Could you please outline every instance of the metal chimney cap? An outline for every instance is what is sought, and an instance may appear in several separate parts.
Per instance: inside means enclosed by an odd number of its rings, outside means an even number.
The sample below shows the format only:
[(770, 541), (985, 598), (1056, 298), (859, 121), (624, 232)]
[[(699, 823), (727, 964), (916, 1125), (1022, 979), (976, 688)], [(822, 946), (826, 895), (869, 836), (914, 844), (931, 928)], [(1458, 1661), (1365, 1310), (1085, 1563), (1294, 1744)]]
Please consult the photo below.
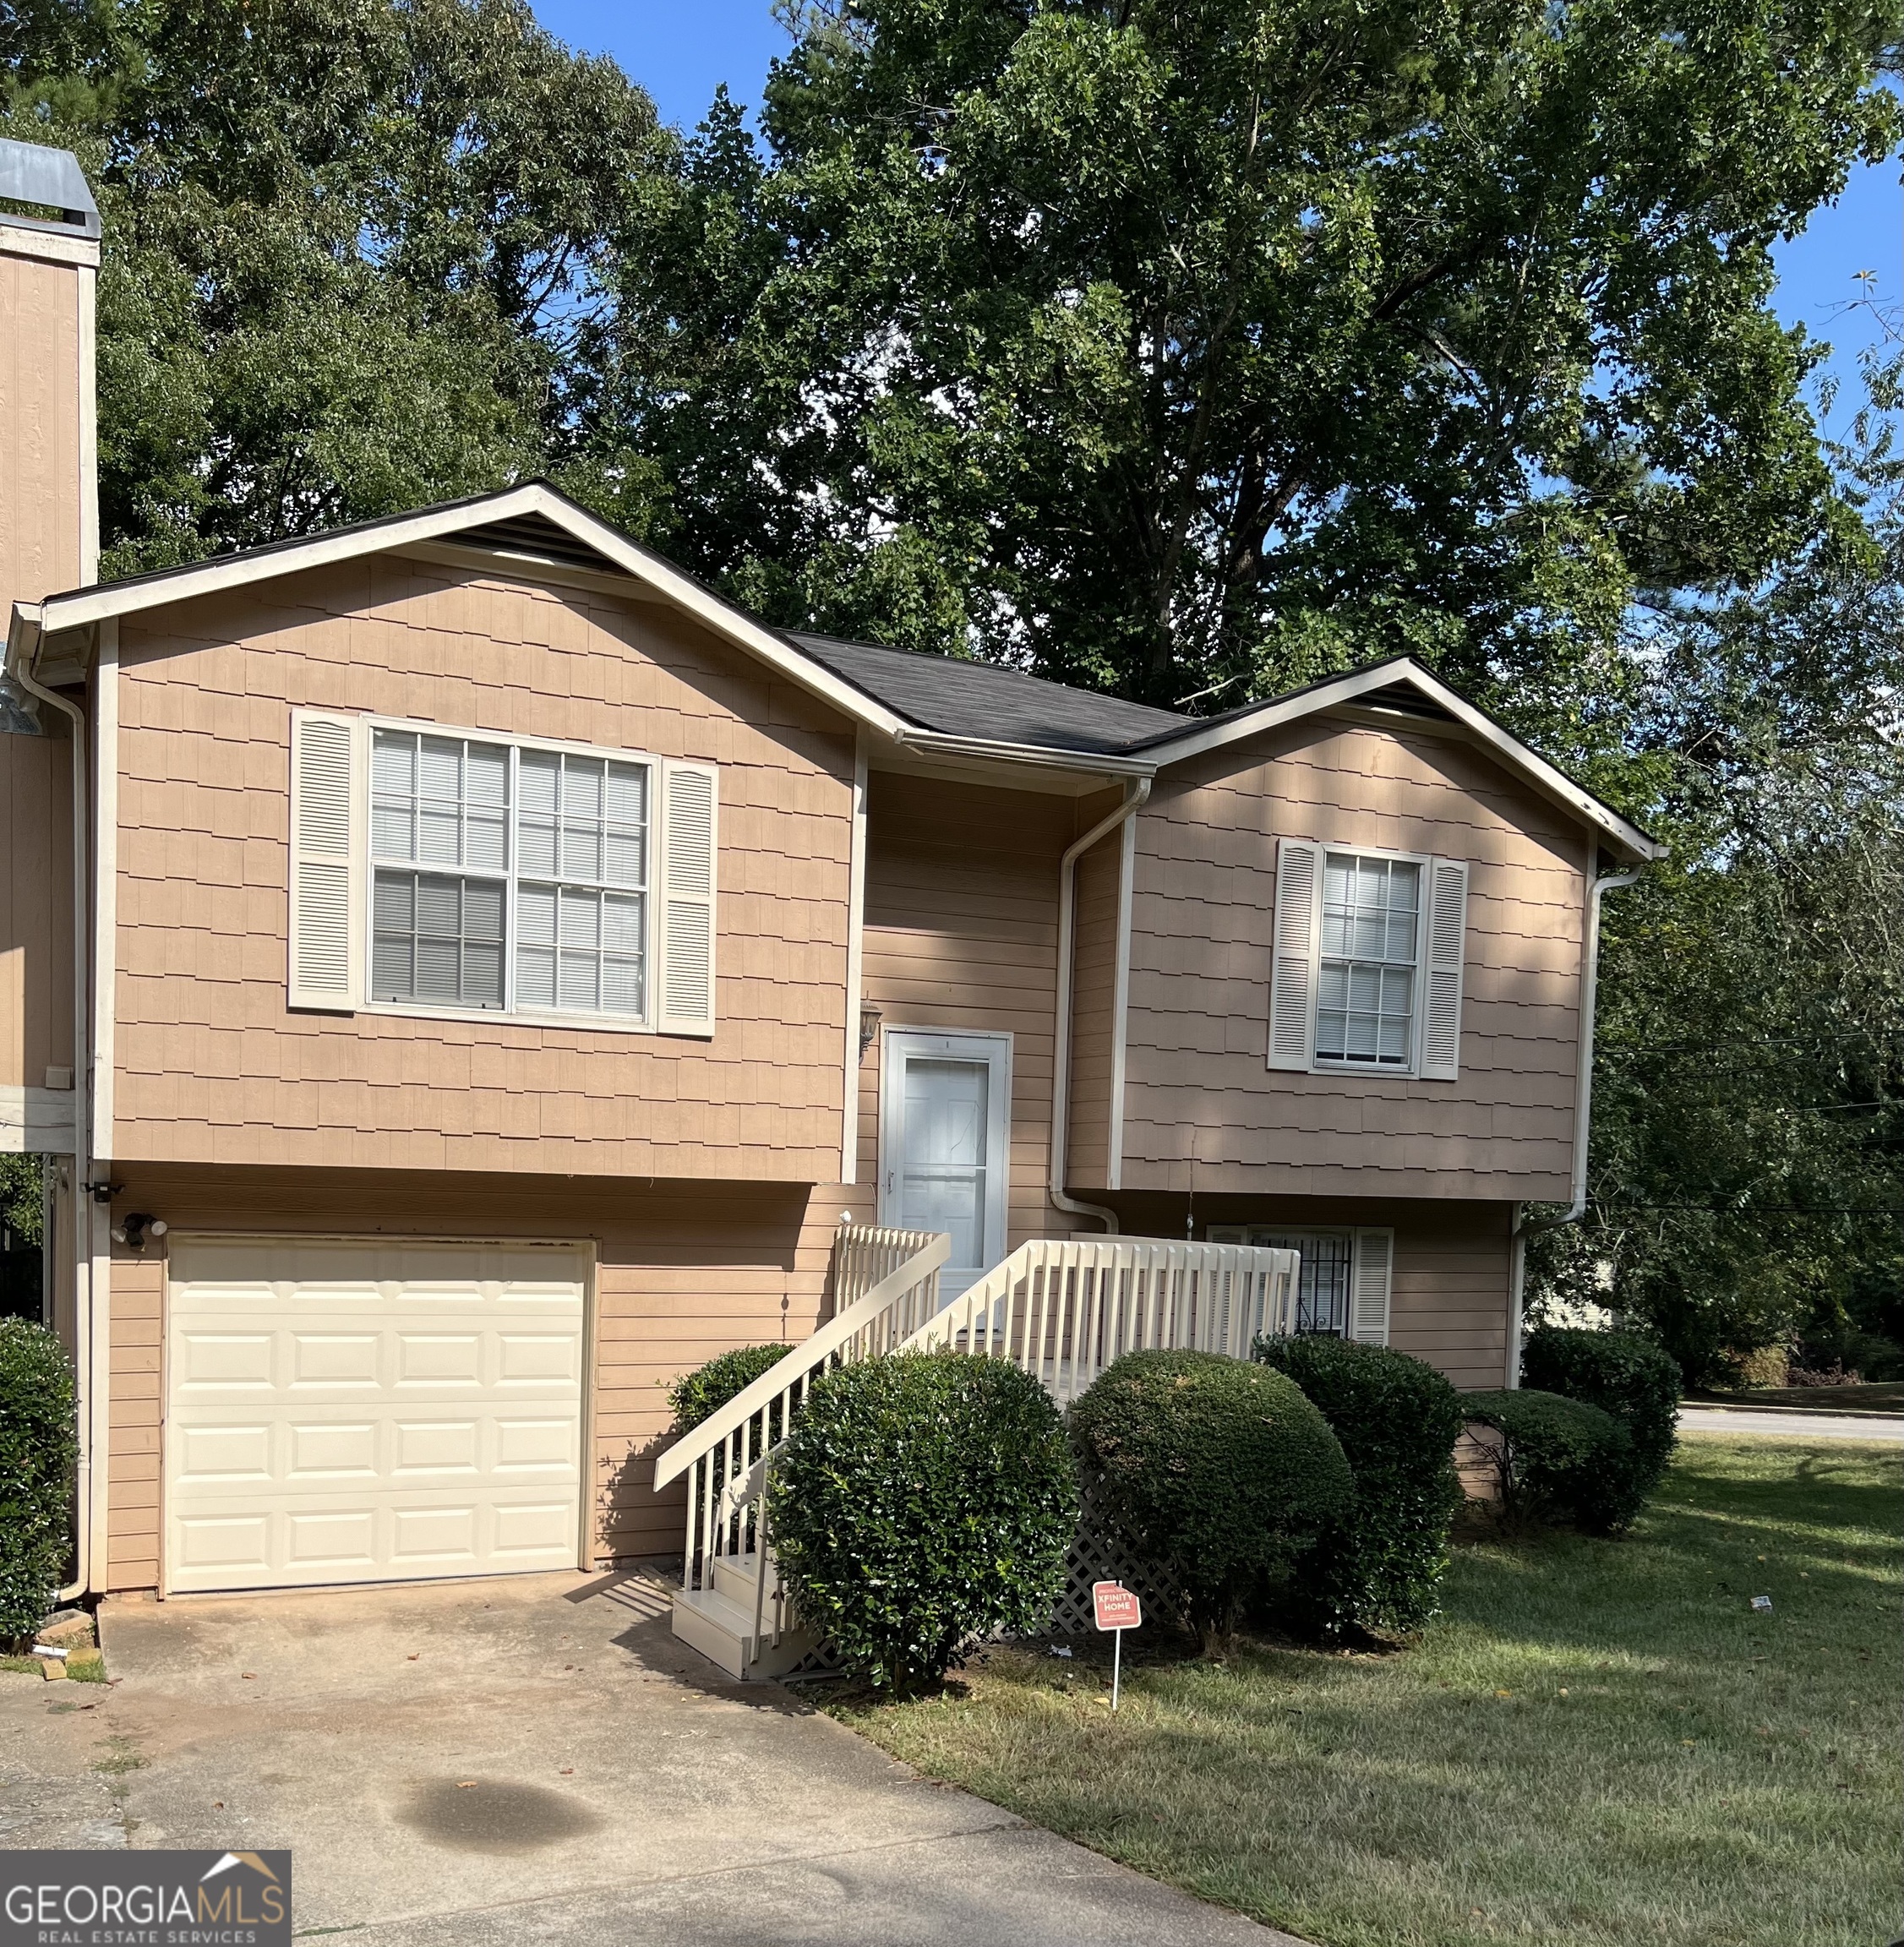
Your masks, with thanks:
[[(0, 139), (0, 223), (99, 238), (101, 222), (97, 207), (78, 160), (70, 151)], [(19, 214), (5, 207), (8, 203), (37, 206), (59, 211), (58, 221)]]

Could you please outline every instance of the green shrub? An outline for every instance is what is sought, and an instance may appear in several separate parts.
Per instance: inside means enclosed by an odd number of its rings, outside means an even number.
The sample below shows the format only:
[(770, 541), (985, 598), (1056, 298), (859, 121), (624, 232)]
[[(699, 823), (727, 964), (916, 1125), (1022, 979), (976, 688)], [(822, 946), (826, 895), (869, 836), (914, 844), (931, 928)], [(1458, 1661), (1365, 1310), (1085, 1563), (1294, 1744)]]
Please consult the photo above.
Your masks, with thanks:
[(703, 1422), (784, 1357), (791, 1349), (786, 1344), (745, 1345), (718, 1355), (694, 1371), (677, 1377), (668, 1387), (667, 1396), (674, 1414), (674, 1433), (679, 1437)]
[(1637, 1490), (1638, 1472), (1630, 1435), (1620, 1422), (1598, 1407), (1546, 1391), (1522, 1388), (1461, 1395), (1465, 1418), (1498, 1429), (1506, 1442), (1502, 1481), (1503, 1511), (1510, 1515), (1567, 1521), (1589, 1532), (1607, 1533), (1623, 1527), (1637, 1513), (1644, 1496)]
[(1651, 1342), (1628, 1333), (1544, 1327), (1530, 1333), (1523, 1350), (1522, 1372), (1524, 1384), (1599, 1407), (1624, 1424), (1633, 1443), (1636, 1491), (1642, 1498), (1653, 1492), (1672, 1455), (1682, 1388), (1681, 1370), (1670, 1355)]
[(1125, 1355), (1105, 1371), (1072, 1408), (1072, 1430), (1097, 1514), (1134, 1554), (1165, 1569), (1183, 1592), (1187, 1621), (1202, 1633), (1226, 1628), (1330, 1528), (1345, 1518), (1354, 1492), (1348, 1464), (1322, 1415), (1289, 1378), (1268, 1367), (1203, 1352), (1139, 1351)]
[(69, 1552), (70, 1503), (77, 1458), (74, 1388), (71, 1366), (57, 1335), (39, 1324), (16, 1318), (0, 1318), (0, 1639), (27, 1636), (41, 1622), (63, 1579)]
[(1320, 1412), (1339, 1442), (1353, 1478), (1354, 1495), (1348, 1513), (1325, 1534), (1303, 1569), (1299, 1595), (1312, 1620), (1328, 1635), (1351, 1629), (1406, 1634), (1423, 1628), (1436, 1612), (1436, 1590), (1447, 1566), (1448, 1528), (1463, 1497), (1452, 1454), (1466, 1417), (1459, 1395), (1443, 1375), (1417, 1359), (1386, 1347), (1312, 1335), (1258, 1340), (1254, 1356), (1290, 1378)]
[(779, 1569), (803, 1618), (832, 1642), (845, 1668), (881, 1688), (905, 1693), (941, 1677), (963, 1644), (974, 1636), (1042, 1627), (1061, 1592), (1078, 1513), (1077, 1475), (1057, 1410), (1037, 1381), (1004, 1361), (941, 1353), (900, 1355), (838, 1368), (815, 1382), (771, 1479), (769, 1512)]

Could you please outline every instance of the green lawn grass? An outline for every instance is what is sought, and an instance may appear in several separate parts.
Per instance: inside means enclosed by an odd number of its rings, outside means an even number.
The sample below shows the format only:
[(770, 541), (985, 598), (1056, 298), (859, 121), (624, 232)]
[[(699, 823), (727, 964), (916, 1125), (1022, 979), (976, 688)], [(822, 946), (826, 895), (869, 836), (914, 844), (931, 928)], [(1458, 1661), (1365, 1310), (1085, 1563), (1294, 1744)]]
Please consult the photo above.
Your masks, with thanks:
[[(1218, 1657), (1154, 1647), (1127, 1659), (1122, 1710), (1108, 1711), (1108, 1661), (996, 1649), (939, 1697), (895, 1706), (843, 1702), (839, 1713), (899, 1758), (1148, 1873), (1331, 1947), (1437, 1947), (1530, 1941), (1597, 1947), (1882, 1947), (1900, 1922), (1900, 1606), (1904, 1458), (1896, 1448), (1693, 1436), (1685, 1441), (1650, 1511), (1623, 1541), (1571, 1536), (1460, 1546), (1445, 1589), (1445, 1612), (1415, 1650), (1388, 1656), (1336, 1655), (1246, 1643)], [(1750, 1610), (1754, 1594), (1774, 1598), (1769, 1616)]]

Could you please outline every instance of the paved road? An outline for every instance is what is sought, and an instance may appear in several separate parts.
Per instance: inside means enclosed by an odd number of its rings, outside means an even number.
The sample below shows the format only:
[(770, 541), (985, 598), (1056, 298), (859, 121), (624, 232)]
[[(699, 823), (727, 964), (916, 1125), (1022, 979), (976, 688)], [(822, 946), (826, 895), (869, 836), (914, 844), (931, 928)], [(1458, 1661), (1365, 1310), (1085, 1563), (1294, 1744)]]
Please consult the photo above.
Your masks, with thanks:
[(1904, 1417), (1880, 1417), (1755, 1410), (1736, 1410), (1682, 1407), (1678, 1423), (1682, 1431), (1795, 1439), (1837, 1441), (1850, 1440), (1904, 1445)]
[(0, 1846), (292, 1847), (297, 1929), (350, 1931), (364, 1947), (1077, 1947), (1122, 1939), (1167, 1947), (1301, 1947), (1299, 1943), (1133, 1873), (967, 1794), (930, 1784), (777, 1686), (731, 1684), (671, 1636), (663, 1590), (646, 1580), (539, 1577), (432, 1588), (107, 1604), (104, 1634), (113, 1689), (0, 1673)]

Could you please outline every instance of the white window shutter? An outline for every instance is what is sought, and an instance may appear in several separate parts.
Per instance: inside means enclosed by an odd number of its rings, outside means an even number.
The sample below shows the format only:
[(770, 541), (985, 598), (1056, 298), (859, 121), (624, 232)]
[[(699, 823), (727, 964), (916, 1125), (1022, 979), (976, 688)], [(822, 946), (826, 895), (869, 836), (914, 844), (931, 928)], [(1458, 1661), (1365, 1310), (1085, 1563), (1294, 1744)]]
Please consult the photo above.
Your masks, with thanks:
[(292, 718), (288, 994), (292, 1007), (349, 1012), (360, 1004), (363, 953), (363, 795), (361, 719), (297, 708)]
[(1388, 1339), (1394, 1244), (1393, 1230), (1363, 1228), (1355, 1231), (1351, 1278), (1350, 1338), (1357, 1342), (1386, 1344)]
[(1424, 1078), (1453, 1080), (1459, 1077), (1468, 875), (1466, 863), (1438, 857), (1428, 863), (1429, 890), (1420, 1073)]
[(717, 775), (714, 766), (669, 761), (664, 765), (660, 904), (659, 1026), (667, 1033), (711, 1036), (715, 1030)]
[(1307, 1071), (1312, 1066), (1318, 948), (1318, 896), (1322, 871), (1323, 848), (1318, 843), (1285, 837), (1279, 842), (1268, 1058), (1269, 1069)]

